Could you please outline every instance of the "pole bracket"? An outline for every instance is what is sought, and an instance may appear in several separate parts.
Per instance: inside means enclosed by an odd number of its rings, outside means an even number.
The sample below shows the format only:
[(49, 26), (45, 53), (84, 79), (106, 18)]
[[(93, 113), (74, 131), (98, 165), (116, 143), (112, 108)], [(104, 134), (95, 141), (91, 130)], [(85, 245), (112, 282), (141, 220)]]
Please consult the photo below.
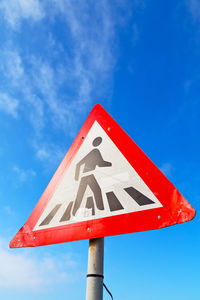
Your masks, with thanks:
[(101, 274), (87, 274), (87, 277), (98, 277), (103, 278), (105, 277)]

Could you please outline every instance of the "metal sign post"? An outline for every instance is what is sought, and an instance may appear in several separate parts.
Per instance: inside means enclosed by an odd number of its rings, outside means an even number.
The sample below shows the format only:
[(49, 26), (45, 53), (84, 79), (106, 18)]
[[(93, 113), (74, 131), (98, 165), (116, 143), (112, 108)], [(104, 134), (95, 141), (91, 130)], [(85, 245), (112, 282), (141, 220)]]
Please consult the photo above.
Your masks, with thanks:
[(97, 103), (92, 110), (73, 143), (27, 221), (10, 242), (10, 248), (29, 247), (34, 247), (86, 239), (90, 239), (89, 244), (88, 266), (86, 300), (103, 300), (103, 286), (113, 300), (113, 296), (103, 282), (104, 238), (98, 238), (103, 237), (156, 229), (185, 222), (193, 219), (195, 215), (195, 210), (165, 176), (105, 110), (101, 105)]
[(104, 255), (104, 238), (98, 238), (94, 239), (90, 239), (89, 242), (88, 263), (87, 285), (86, 294), (86, 300), (102, 300), (103, 298), (103, 280), (104, 276), (103, 275)]

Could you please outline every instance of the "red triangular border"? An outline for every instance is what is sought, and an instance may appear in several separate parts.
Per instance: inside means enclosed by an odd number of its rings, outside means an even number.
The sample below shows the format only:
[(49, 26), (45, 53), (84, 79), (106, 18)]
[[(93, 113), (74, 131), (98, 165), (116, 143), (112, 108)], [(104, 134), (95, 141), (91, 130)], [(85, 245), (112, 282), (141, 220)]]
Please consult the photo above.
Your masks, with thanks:
[[(10, 248), (25, 247), (31, 247), (52, 244), (84, 239), (88, 239), (120, 234), (149, 230), (156, 229), (188, 221), (194, 218), (195, 214), (195, 210), (185, 199), (174, 186), (125, 132), (116, 122), (104, 109), (100, 104), (96, 104), (89, 115), (80, 131), (40, 199), (24, 226), (19, 231), (10, 243)], [(63, 176), (84, 140), (93, 124), (95, 120), (97, 121), (120, 151), (126, 158), (161, 203), (163, 207), (103, 218), (66, 225), (52, 228), (32, 231), (47, 204), (50, 200)]]

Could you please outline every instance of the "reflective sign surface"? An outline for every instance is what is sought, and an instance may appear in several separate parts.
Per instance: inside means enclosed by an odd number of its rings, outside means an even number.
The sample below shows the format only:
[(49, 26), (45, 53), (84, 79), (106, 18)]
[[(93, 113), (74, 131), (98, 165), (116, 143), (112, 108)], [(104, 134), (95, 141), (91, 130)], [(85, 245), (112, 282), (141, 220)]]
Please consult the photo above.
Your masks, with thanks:
[(96, 105), (93, 109), (74, 142), (62, 162), (47, 188), (27, 222), (11, 242), (10, 247), (36, 246), (69, 241), (83, 239), (159, 228), (187, 221), (194, 217), (195, 211), (178, 191), (120, 127), (106, 112), (100, 105)]

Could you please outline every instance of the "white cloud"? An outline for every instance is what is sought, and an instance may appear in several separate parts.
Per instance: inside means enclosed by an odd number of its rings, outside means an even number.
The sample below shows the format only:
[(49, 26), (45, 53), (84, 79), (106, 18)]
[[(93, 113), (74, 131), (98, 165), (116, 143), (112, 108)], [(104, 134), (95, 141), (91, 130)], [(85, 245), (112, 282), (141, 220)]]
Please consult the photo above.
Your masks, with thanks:
[(40, 255), (40, 258), (34, 257), (31, 251), (20, 249), (20, 253), (15, 249), (8, 249), (7, 243), (2, 239), (0, 237), (0, 266), (1, 264), (0, 273), (0, 287), (6, 289), (12, 288), (14, 290), (22, 289), (25, 290), (35, 290), (33, 291), (44, 289), (52, 285), (62, 283), (68, 283), (73, 281), (77, 279), (76, 263), (70, 256), (66, 256), (57, 258), (51, 256), (47, 254), (43, 255), (44, 256)]
[[(54, 69), (48, 62), (42, 62), (35, 58), (32, 61), (32, 77), (34, 81), (35, 87), (42, 95), (43, 101), (47, 108), (51, 122), (53, 123), (55, 127), (62, 127), (68, 125), (69, 119), (69, 105), (63, 101), (60, 100), (60, 95), (59, 91), (60, 85), (60, 80), (62, 83), (62, 78), (60, 78), (59, 70)], [(60, 75), (63, 76), (63, 74)], [(67, 76), (67, 74), (64, 75)]]
[(44, 16), (44, 12), (40, 3), (38, 0), (2, 0), (0, 4), (0, 10), (2, 11), (5, 18), (7, 22), (13, 29), (17, 29), (23, 19), (28, 19), (30, 20), (37, 21), (41, 20)]
[(163, 163), (160, 168), (160, 169), (166, 176), (170, 176), (173, 170), (173, 166), (169, 163), (167, 162), (168, 163)]
[(184, 88), (185, 92), (188, 92), (190, 89), (192, 85), (194, 80), (188, 79), (190, 80), (186, 80), (184, 84)]
[(200, 4), (199, 0), (186, 0), (186, 2), (193, 17), (195, 21), (200, 20)]
[[(75, 5), (73, 1), (53, 1), (55, 18), (62, 16), (67, 27), (62, 29), (71, 34), (67, 38), (70, 42), (70, 53), (59, 44), (57, 49), (62, 57), (62, 65), (53, 65), (53, 60), (42, 59), (33, 55), (29, 60), (31, 67), (29, 77), (29, 84), (25, 84), (34, 87), (42, 96), (43, 102), (47, 108), (49, 120), (55, 128), (69, 128), (68, 132), (72, 135), (74, 134), (74, 125), (78, 119), (80, 114), (84, 114), (88, 111), (88, 107), (92, 104), (92, 97), (93, 93), (100, 94), (111, 84), (110, 77), (112, 74), (116, 59), (114, 52), (114, 46), (115, 32), (114, 28), (115, 24), (114, 18), (112, 18), (112, 10), (105, 1), (101, 1), (90, 6), (87, 2), (78, 1)], [(53, 50), (56, 46), (55, 38), (52, 32), (47, 38), (49, 47)], [(64, 86), (69, 92), (70, 98), (67, 93), (64, 97), (60, 92)], [(44, 6), (47, 12), (49, 7), (46, 1)], [(96, 13), (91, 16), (91, 9)], [(98, 14), (98, 23), (95, 15)], [(90, 26), (85, 26), (87, 21)]]
[[(91, 94), (94, 88), (98, 86), (98, 89), (101, 90), (101, 86), (96, 84), (101, 82), (101, 80), (105, 81), (112, 73), (116, 60), (116, 56), (114, 44), (115, 36), (115, 25), (116, 20), (113, 18), (112, 9), (106, 1), (96, 1), (91, 10), (90, 5), (86, 2), (79, 1), (78, 5), (74, 5), (73, 1), (57, 1), (60, 5), (60, 9), (64, 16), (71, 33), (73, 48), (73, 58), (71, 62), (71, 70), (70, 74), (72, 80), (76, 80), (78, 88), (77, 93), (77, 102), (81, 105), (80, 109), (82, 110), (84, 106), (91, 101)], [(98, 16), (93, 12), (98, 12)]]
[(14, 86), (18, 84), (23, 77), (24, 73), (24, 66), (23, 68), (22, 60), (18, 52), (13, 50), (7, 49), (5, 49), (5, 50), (1, 52), (1, 68), (4, 74), (8, 79), (12, 81), (12, 83)]
[(33, 127), (36, 138), (37, 137), (41, 136), (41, 132), (44, 127), (45, 123), (44, 105), (42, 99), (36, 96), (29, 86), (26, 87), (28, 88), (24, 88), (24, 97), (27, 105), (26, 110), (27, 113), (31, 124)]
[(24, 182), (31, 179), (32, 178), (36, 176), (36, 172), (35, 171), (31, 169), (25, 170), (21, 168), (17, 167), (19, 166), (14, 166), (13, 169), (13, 171), (17, 177), (19, 181)]
[[(46, 150), (52, 142), (49, 132), (56, 135), (60, 130), (65, 131), (69, 135), (74, 136), (77, 131), (80, 116), (85, 116), (94, 103), (102, 99), (109, 99), (112, 94), (112, 86), (113, 76), (118, 55), (117, 50), (117, 28), (124, 24), (125, 16), (121, 25), (120, 16), (126, 10), (121, 8), (126, 6), (121, 0), (114, 4), (103, 0), (91, 2), (84, 1), (60, 0), (43, 1), (33, 0), (3, 0), (0, 5), (0, 9), (4, 11), (5, 16), (12, 29), (19, 25), (23, 19), (41, 20), (45, 16), (48, 22), (48, 30), (41, 26), (43, 41), (40, 40), (40, 35), (36, 29), (37, 44), (27, 44), (26, 48), (17, 47), (10, 41), (1, 53), (2, 57), (2, 73), (6, 81), (6, 93), (20, 95), (20, 112), (31, 124), (34, 130), (33, 145), (40, 145), (35, 148), (36, 156), (44, 161), (56, 152), (60, 156), (61, 150), (55, 150), (56, 147), (52, 146), (52, 151)], [(55, 23), (59, 20), (64, 24), (62, 28), (65, 39), (60, 39), (54, 32)], [(42, 41), (41, 52), (34, 52), (34, 46), (38, 47)], [(16, 105), (13, 115), (17, 116), (18, 110), (18, 101)]]
[(5, 93), (0, 93), (0, 110), (10, 115), (15, 118), (19, 117), (18, 116), (19, 102), (17, 99), (13, 98)]
[[(26, 61), (23, 56), (22, 57), (16, 49), (12, 51), (10, 46), (6, 46), (1, 52), (1, 63), (0, 68), (4, 76), (7, 80), (9, 88), (6, 89), (11, 92), (18, 94), (21, 99), (21, 105), (23, 102), (23, 110), (21, 108), (21, 112), (25, 111), (29, 118), (29, 119), (35, 130), (36, 135), (38, 135), (42, 129), (44, 125), (44, 120), (43, 105), (42, 100), (35, 93), (35, 89), (33, 79), (30, 75), (31, 70), (26, 67)], [(14, 103), (17, 111), (18, 106), (15, 99)], [(8, 94), (6, 98), (12, 99)], [(17, 116), (16, 112), (14, 116)]]
[(46, 143), (44, 142), (40, 144), (34, 143), (33, 146), (35, 150), (36, 156), (37, 159), (44, 163), (48, 171), (51, 169), (51, 170), (57, 167), (58, 165), (64, 157), (65, 153), (64, 149), (61, 149), (61, 147), (52, 143)]
[[(70, 31), (70, 36), (66, 39), (70, 40), (70, 54), (59, 45), (58, 50), (62, 56), (62, 64), (54, 65), (53, 58), (43, 59), (35, 55), (23, 56), (16, 50), (12, 51), (7, 47), (3, 54), (4, 62), (3, 67), (4, 76), (11, 80), (13, 87), (17, 88), (31, 107), (28, 111), (31, 122), (38, 135), (47, 123), (44, 118), (44, 109), (49, 121), (54, 127), (59, 129), (68, 128), (68, 132), (73, 136), (76, 129), (74, 125), (80, 116), (88, 111), (88, 106), (92, 104), (92, 95), (95, 91), (96, 96), (106, 91), (106, 87), (113, 83), (109, 78), (112, 74), (116, 59), (114, 52), (115, 22), (112, 16), (112, 10), (104, 0), (97, 4), (95, 2), (90, 9), (88, 3), (79, 1), (77, 6), (73, 1), (53, 1), (55, 5), (54, 9), (57, 13), (56, 17), (61, 14), (65, 21), (67, 27)], [(55, 48), (55, 39), (52, 32), (46, 39), (50, 48)], [(69, 90), (70, 97), (61, 93), (63, 87)], [(91, 17), (91, 8), (98, 15), (98, 21), (97, 23), (95, 15)], [(44, 6), (47, 14), (49, 7), (46, 0)], [(89, 26), (85, 26), (85, 22), (89, 22)], [(27, 61), (29, 65), (27, 70)]]
[(200, 4), (199, 0), (185, 0), (186, 4), (187, 5), (190, 12), (194, 21), (200, 21)]
[(106, 93), (108, 86), (111, 88), (112, 82), (112, 73), (116, 62), (115, 31), (116, 20), (113, 15), (113, 10), (116, 8), (104, 1), (100, 1), (91, 3), (81, 1), (77, 1), (75, 5), (74, 1), (56, 0), (54, 2), (55, 7), (54, 12), (56, 16), (62, 17), (66, 24), (65, 31), (69, 33), (68, 39), (70, 42), (70, 53), (64, 53), (64, 61), (66, 70), (65, 77), (65, 82), (66, 86), (73, 90), (73, 98), (70, 104), (66, 110), (71, 112), (78, 115), (88, 110), (88, 106), (91, 105), (94, 92), (97, 98), (102, 92)]
[(135, 22), (133, 25), (133, 44), (136, 44), (137, 40), (138, 42), (139, 36), (139, 31), (138, 26)]
[(10, 206), (7, 205), (3, 207), (3, 210), (7, 215), (12, 216), (15, 214), (15, 213)]

